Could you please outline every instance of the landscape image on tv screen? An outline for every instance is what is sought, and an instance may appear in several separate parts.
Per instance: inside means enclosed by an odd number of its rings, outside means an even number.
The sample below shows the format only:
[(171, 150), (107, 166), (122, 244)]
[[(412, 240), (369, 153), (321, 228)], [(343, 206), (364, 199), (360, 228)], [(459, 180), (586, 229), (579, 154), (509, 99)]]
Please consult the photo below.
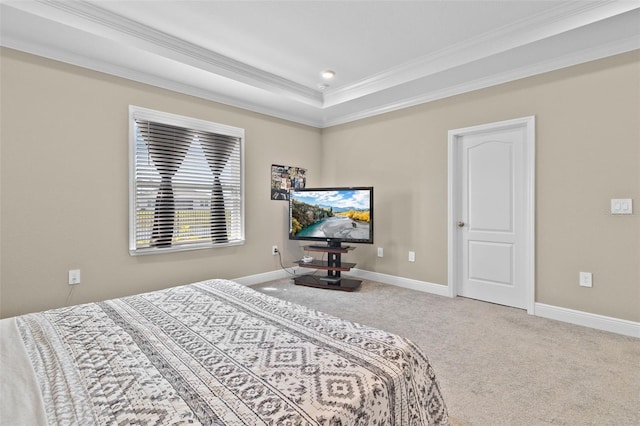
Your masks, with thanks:
[(319, 190), (291, 191), (291, 237), (301, 239), (308, 238), (333, 239), (347, 241), (359, 241), (366, 242), (370, 239), (371, 213), (371, 191), (367, 189), (338, 189), (334, 190)]

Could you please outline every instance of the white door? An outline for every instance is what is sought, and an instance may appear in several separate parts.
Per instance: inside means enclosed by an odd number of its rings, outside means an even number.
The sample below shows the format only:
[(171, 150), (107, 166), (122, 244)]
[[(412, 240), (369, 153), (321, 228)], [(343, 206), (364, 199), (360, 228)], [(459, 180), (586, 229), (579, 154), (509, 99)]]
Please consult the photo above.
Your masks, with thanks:
[(516, 120), (450, 131), (450, 165), (454, 174), (450, 179), (450, 246), (454, 249), (450, 255), (453, 271), (450, 275), (452, 294), (520, 308), (533, 309), (533, 149), (533, 117)]

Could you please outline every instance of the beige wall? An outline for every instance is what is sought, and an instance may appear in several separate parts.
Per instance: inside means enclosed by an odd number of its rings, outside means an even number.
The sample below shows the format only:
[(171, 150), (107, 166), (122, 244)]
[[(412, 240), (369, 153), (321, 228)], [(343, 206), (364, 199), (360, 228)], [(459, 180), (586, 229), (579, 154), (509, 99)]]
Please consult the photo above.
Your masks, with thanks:
[[(536, 302), (634, 321), (640, 320), (640, 52), (636, 52), (586, 64), (324, 130), (322, 172), (323, 184), (365, 184), (375, 186), (375, 246), (361, 246), (351, 255), (360, 268), (440, 284), (447, 284), (447, 131), (452, 129), (534, 115), (536, 119)], [(608, 214), (610, 198), (634, 198), (634, 216), (615, 217)], [(594, 274), (593, 288), (578, 287), (578, 271), (588, 271)], [(407, 262), (408, 250), (416, 250), (416, 263)], [(375, 247), (384, 247), (384, 258), (376, 258)]]
[[(273, 243), (285, 248), (285, 263), (300, 255), (299, 243), (286, 241), (286, 204), (268, 199), (270, 165), (274, 163), (306, 167), (309, 171), (309, 185), (375, 185), (375, 245), (361, 245), (348, 256), (362, 269), (439, 284), (447, 284), (447, 130), (535, 114), (537, 122), (536, 297), (537, 302), (640, 322), (640, 215), (614, 218), (608, 214), (609, 198), (634, 198), (636, 212), (640, 211), (640, 54), (635, 52), (367, 119), (322, 131), (5, 49), (2, 53), (1, 76), (1, 292), (0, 317), (64, 305), (68, 293), (67, 270), (80, 267), (83, 281), (75, 290), (71, 303), (109, 298), (214, 277), (231, 278), (278, 270), (277, 258), (268, 253)], [(246, 245), (176, 254), (129, 257), (127, 248), (128, 210), (127, 106), (132, 104), (246, 128)], [(594, 272), (594, 288), (582, 288), (577, 285), (578, 271)], [(407, 251), (416, 250), (416, 263), (407, 262)], [(385, 258), (376, 258), (375, 247), (385, 248)]]
[[(69, 269), (81, 268), (82, 282), (74, 290), (71, 303), (99, 300), (209, 278), (236, 278), (280, 269), (276, 258), (270, 254), (271, 245), (287, 243), (284, 231), (287, 204), (269, 198), (271, 164), (285, 164), (308, 168), (311, 185), (319, 174), (320, 130), (241, 110), (10, 50), (3, 49), (1, 71), (1, 296), (0, 315), (4, 317), (63, 305), (68, 294), (67, 275)], [(242, 246), (169, 254), (131, 257), (128, 252), (128, 108), (130, 104), (241, 127), (246, 130), (245, 182), (246, 192), (246, 244)]]

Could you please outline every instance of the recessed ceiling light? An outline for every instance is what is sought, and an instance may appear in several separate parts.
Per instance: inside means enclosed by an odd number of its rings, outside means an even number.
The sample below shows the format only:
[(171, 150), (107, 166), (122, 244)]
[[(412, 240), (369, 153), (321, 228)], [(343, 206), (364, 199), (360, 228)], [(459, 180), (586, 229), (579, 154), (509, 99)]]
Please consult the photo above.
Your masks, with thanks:
[(331, 70), (326, 70), (322, 72), (322, 77), (325, 79), (332, 79), (335, 75), (335, 71)]

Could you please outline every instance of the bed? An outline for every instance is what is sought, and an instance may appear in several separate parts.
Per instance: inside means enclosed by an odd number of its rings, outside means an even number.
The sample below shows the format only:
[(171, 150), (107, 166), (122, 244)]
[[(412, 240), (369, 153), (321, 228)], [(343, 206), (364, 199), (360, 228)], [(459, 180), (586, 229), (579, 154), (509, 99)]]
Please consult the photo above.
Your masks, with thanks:
[(350, 322), (274, 298), (231, 281), (216, 279), (123, 298), (62, 308), (1, 320), (2, 424), (119, 425), (381, 425), (417, 425), (448, 424), (447, 411), (433, 369), (424, 353), (410, 341), (383, 331)]

